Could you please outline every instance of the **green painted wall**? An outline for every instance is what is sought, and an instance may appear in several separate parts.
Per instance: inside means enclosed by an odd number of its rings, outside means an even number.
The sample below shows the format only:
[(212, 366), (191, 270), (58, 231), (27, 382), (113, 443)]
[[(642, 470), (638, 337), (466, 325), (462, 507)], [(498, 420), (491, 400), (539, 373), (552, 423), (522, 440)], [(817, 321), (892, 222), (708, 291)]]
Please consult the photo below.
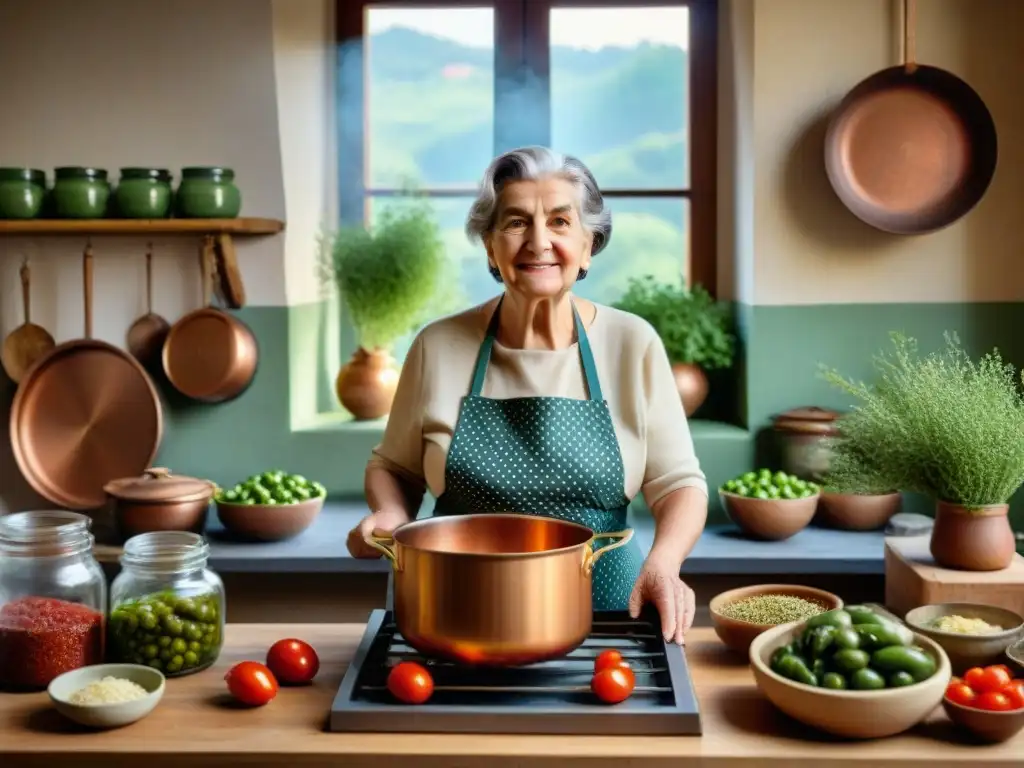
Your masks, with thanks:
[[(741, 408), (713, 408), (717, 417), (732, 411), (734, 425), (697, 419), (692, 423), (698, 450), (713, 487), (755, 463), (756, 434), (768, 424), (772, 415), (797, 405), (816, 405), (844, 408), (850, 403), (817, 378), (817, 363), (825, 362), (852, 376), (871, 379), (870, 357), (888, 344), (888, 332), (899, 329), (917, 338), (925, 351), (940, 346), (944, 330), (957, 332), (974, 355), (998, 346), (1007, 358), (1019, 366), (1024, 364), (1024, 304), (938, 304), (872, 305), (851, 304), (812, 306), (737, 306), (737, 316), (744, 330), (743, 353), (739, 370), (746, 383), (722, 380), (720, 390), (736, 389)], [(261, 365), (252, 388), (236, 401), (218, 406), (195, 406), (168, 395), (167, 430), (159, 461), (177, 472), (204, 476), (226, 484), (271, 465), (299, 470), (324, 482), (333, 494), (349, 496), (361, 494), (363, 466), (383, 427), (378, 423), (343, 425), (309, 417), (331, 401), (337, 361), (313, 360), (331, 331), (324, 306), (318, 304), (287, 308), (246, 308), (237, 315), (252, 327), (260, 342)], [(299, 411), (304, 428), (293, 432), (289, 404)], [(713, 521), (724, 519), (713, 498)], [(1018, 494), (1014, 517), (1021, 521), (1021, 498)]]

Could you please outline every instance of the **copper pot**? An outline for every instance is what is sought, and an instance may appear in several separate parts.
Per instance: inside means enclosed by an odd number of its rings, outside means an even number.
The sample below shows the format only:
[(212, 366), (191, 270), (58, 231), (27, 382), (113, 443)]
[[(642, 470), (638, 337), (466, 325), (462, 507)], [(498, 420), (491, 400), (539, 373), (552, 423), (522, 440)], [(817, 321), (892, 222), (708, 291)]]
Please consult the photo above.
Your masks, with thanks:
[[(580, 645), (591, 631), (593, 611), (591, 587), (594, 564), (604, 554), (629, 542), (634, 531), (598, 534), (583, 525), (539, 516), (511, 514), (479, 514), (429, 518), (400, 526), (392, 535), (376, 531), (365, 540), (391, 560), (394, 571), (394, 614), (399, 631), (406, 642), (423, 654), (465, 664), (487, 666), (515, 666), (561, 657)], [(592, 543), (599, 538), (613, 538), (614, 542), (593, 550)]]
[(392, 356), (387, 350), (379, 349), (368, 351), (360, 346), (354, 353), (351, 359), (340, 369), (335, 382), (336, 394), (340, 403), (351, 413), (356, 420), (371, 420), (381, 418), (389, 414), (397, 389), (400, 372)]
[(687, 417), (692, 416), (706, 400), (709, 390), (709, 381), (704, 371), (700, 366), (690, 363), (676, 363), (672, 367), (674, 377), (684, 408), (685, 413)]
[(185, 531), (202, 534), (205, 527), (210, 501), (217, 487), (210, 481), (184, 476), (174, 476), (166, 468), (150, 468), (140, 477), (123, 478), (109, 482), (103, 488), (109, 499), (116, 528), (123, 540), (138, 534), (156, 531)]

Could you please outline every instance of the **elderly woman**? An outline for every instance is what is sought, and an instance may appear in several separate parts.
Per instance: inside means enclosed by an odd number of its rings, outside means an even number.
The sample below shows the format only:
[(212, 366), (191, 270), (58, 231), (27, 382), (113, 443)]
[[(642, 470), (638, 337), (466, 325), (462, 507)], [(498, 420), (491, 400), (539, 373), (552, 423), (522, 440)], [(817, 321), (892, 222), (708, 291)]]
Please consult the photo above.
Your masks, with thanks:
[(646, 601), (658, 608), (666, 640), (681, 643), (694, 617), (694, 593), (679, 579), (680, 567), (702, 532), (707, 512), (707, 489), (663, 344), (651, 326), (634, 315), (573, 296), (573, 288), (610, 241), (612, 220), (593, 175), (578, 159), (533, 146), (502, 154), (488, 167), (465, 227), (471, 238), (482, 240), (491, 274), (504, 288), (502, 294), (482, 305), (428, 324), (416, 337), (407, 356), (383, 440), (373, 452), (365, 474), (365, 491), (371, 512), (349, 535), (348, 548), (355, 557), (379, 556), (363, 539), (373, 529), (391, 530), (415, 518), (427, 488), (436, 497), (435, 515), (518, 511), (570, 520), (604, 533), (627, 529), (627, 506), (640, 491), (657, 522), (653, 546), (645, 559), (636, 540), (605, 554), (595, 565), (593, 584), (594, 610), (628, 610), (635, 618)]

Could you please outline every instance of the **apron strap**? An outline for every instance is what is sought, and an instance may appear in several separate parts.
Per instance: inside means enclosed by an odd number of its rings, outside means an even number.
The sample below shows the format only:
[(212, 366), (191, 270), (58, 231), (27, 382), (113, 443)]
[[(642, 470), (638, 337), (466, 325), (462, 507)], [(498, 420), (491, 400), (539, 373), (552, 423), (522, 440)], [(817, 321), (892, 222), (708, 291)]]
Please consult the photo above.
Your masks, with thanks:
[[(595, 362), (584, 325), (574, 302), (572, 307), (577, 338), (589, 400), (602, 401), (603, 397)], [(501, 306), (504, 298), (504, 294), (499, 300), (492, 314), (485, 337), (479, 350), (469, 396), (479, 397), (482, 391), (488, 365), (499, 325)]]

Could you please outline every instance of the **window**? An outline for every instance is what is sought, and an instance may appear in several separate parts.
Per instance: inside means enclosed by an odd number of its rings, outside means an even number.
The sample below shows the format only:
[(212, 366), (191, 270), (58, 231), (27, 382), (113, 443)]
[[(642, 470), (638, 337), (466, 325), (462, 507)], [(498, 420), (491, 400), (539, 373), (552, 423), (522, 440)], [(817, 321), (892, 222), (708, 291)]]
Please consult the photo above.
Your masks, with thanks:
[(482, 302), (499, 290), (488, 273), (482, 253), (463, 235), (464, 220), (480, 174), (496, 153), (527, 144), (543, 144), (580, 157), (593, 171), (613, 211), (614, 234), (607, 250), (595, 258), (590, 276), (576, 287), (579, 294), (606, 304), (615, 301), (629, 277), (650, 272), (668, 280), (683, 277), (715, 291), (716, 0), (652, 0), (642, 3), (599, 0), (483, 0), (476, 2), (365, 2), (338, 0), (339, 78), (339, 212), (343, 221), (372, 221), (385, 206), (402, 204), (403, 181), (414, 180), (419, 191), (430, 196), (459, 278), (448, 300), (452, 310)]

